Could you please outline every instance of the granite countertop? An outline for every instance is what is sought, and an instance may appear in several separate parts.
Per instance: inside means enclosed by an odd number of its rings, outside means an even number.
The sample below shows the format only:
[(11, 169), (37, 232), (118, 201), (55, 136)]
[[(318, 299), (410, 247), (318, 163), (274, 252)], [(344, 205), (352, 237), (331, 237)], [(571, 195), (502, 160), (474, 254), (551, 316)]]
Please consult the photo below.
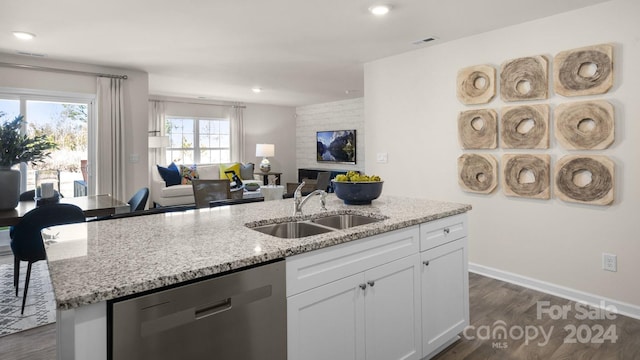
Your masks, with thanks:
[[(292, 219), (293, 200), (289, 199), (135, 217), (52, 227), (48, 231), (57, 234), (55, 242), (47, 245), (48, 263), (58, 309), (67, 309), (117, 298), (223, 272), (282, 258), (465, 212), (471, 209), (471, 205), (399, 197), (383, 196), (366, 206), (347, 206), (332, 194), (327, 197), (327, 213), (354, 213), (388, 218), (379, 222), (297, 239), (283, 239), (260, 233), (247, 227)], [(304, 206), (304, 218), (318, 217), (321, 212), (318, 199), (311, 199)]]

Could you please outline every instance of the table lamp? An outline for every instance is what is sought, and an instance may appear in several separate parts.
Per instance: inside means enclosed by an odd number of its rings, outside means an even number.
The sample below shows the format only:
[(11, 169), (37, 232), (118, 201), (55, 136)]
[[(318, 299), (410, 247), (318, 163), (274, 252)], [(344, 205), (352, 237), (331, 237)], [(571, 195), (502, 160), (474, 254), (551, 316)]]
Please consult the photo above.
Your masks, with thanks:
[(275, 154), (275, 148), (274, 144), (256, 144), (256, 157), (264, 157), (260, 164), (260, 170), (266, 173), (271, 170), (271, 166), (269, 161), (266, 157), (273, 157)]

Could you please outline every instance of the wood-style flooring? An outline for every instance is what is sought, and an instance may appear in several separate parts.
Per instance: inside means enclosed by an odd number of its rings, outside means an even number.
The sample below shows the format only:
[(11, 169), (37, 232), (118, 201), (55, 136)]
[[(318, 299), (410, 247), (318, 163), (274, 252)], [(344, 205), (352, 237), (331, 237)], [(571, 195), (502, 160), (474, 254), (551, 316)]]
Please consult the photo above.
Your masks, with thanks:
[[(602, 360), (606, 359), (625, 360), (640, 359), (640, 321), (619, 315), (614, 319), (580, 320), (575, 317), (586, 313), (603, 319), (604, 314), (596, 314), (594, 309), (583, 307), (571, 301), (476, 274), (470, 273), (469, 277), (470, 291), (470, 316), (471, 326), (467, 328), (461, 339), (436, 357), (437, 360), (465, 359), (554, 359), (579, 360), (583, 359)], [(0, 360), (34, 360), (55, 359), (55, 323), (0, 338)], [(560, 308), (554, 306), (567, 306), (566, 319), (553, 320), (548, 313), (542, 313), (538, 317), (538, 303), (542, 309), (556, 310)], [(615, 329), (616, 341), (611, 343), (612, 333), (598, 335), (600, 327), (604, 330)], [(506, 337), (498, 338), (500, 325), (507, 330)], [(519, 329), (528, 331), (530, 341), (526, 341)], [(572, 337), (571, 330), (572, 326), (578, 330)], [(543, 329), (549, 341), (540, 333)], [(537, 336), (534, 330), (534, 326), (538, 331)], [(573, 339), (576, 343), (567, 343)], [(604, 340), (598, 344), (598, 339)]]
[(2, 337), (0, 337), (0, 359), (5, 360), (56, 360), (56, 328), (55, 324), (50, 324)]
[[(569, 300), (472, 273), (469, 273), (470, 293), (470, 325), (459, 341), (434, 358), (438, 360), (469, 359), (509, 359), (580, 360), (585, 359), (602, 360), (606, 359), (625, 360), (640, 359), (640, 320), (618, 315), (606, 314), (616, 319), (607, 319), (604, 313)], [(499, 339), (501, 325), (508, 333)], [(521, 338), (521, 329), (528, 333), (530, 341), (526, 341), (526, 335)], [(563, 312), (559, 306), (565, 306), (566, 317)], [(611, 341), (614, 337), (613, 330), (617, 337), (615, 343)], [(546, 334), (549, 341), (545, 341), (542, 331)], [(588, 316), (583, 320), (576, 317)], [(589, 316), (598, 318), (590, 321)]]

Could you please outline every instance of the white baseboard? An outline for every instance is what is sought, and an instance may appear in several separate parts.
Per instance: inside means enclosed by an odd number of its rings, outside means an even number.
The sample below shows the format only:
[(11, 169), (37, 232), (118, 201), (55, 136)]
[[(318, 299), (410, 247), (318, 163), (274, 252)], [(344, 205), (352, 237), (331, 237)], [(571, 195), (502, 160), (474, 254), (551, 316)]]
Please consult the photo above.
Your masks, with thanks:
[(509, 272), (473, 263), (469, 263), (469, 271), (481, 275), (504, 281), (535, 290), (578, 302), (584, 303), (600, 309), (603, 302), (608, 306), (615, 306), (618, 314), (626, 316), (640, 320), (640, 306), (638, 306), (589, 293), (565, 287), (551, 283)]

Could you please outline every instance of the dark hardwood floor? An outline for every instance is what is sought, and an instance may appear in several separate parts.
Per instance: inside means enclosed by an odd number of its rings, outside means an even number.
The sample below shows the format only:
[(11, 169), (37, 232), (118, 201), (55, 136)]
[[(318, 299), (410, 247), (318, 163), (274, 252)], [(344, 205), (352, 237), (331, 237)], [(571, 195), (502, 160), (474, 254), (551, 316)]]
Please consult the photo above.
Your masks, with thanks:
[[(460, 340), (433, 359), (439, 360), (468, 359), (577, 359), (618, 359), (622, 360), (640, 359), (640, 320), (602, 312), (568, 300), (472, 273), (469, 275), (470, 293), (470, 325)], [(506, 337), (499, 338), (501, 326), (507, 330)], [(616, 318), (608, 320), (606, 315)], [(561, 306), (565, 306), (566, 311), (562, 311)], [(588, 317), (581, 321), (582, 316)]]
[(0, 337), (0, 359), (5, 360), (51, 360), (56, 359), (56, 327), (54, 323), (48, 325), (39, 327), (24, 331), (14, 334)]
[[(615, 319), (606, 319), (603, 313), (578, 305), (574, 302), (490, 278), (470, 273), (470, 316), (471, 326), (467, 328), (461, 339), (436, 357), (437, 360), (465, 359), (563, 359), (621, 360), (640, 359), (640, 321), (619, 315), (615, 315)], [(0, 338), (0, 360), (34, 360), (55, 359), (55, 323)], [(560, 314), (555, 312), (562, 305), (568, 306), (566, 319), (553, 320), (550, 315)], [(575, 317), (584, 314), (604, 319), (588, 320), (580, 320)], [(507, 330), (505, 337), (498, 338), (500, 326)], [(547, 313), (538, 314), (538, 308), (551, 310), (551, 314)], [(608, 340), (613, 339), (613, 330), (617, 338), (614, 343)], [(575, 343), (568, 343), (571, 339), (575, 339)], [(572, 334), (571, 328), (578, 330)]]

